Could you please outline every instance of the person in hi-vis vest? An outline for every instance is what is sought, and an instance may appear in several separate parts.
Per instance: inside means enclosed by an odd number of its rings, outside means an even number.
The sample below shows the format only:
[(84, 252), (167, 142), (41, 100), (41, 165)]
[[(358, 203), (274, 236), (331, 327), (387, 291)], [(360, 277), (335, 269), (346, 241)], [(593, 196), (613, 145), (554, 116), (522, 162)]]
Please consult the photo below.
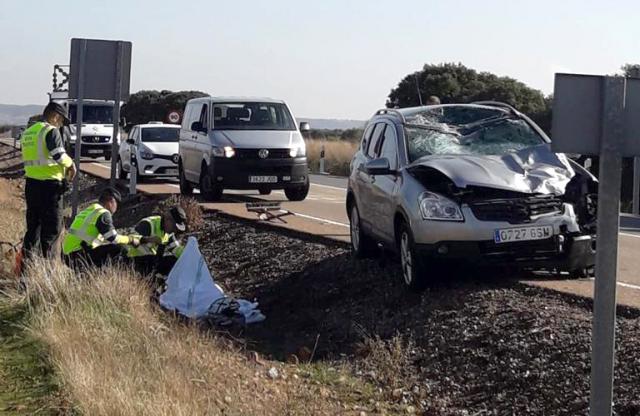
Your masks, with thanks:
[(51, 101), (44, 109), (42, 122), (37, 122), (24, 131), (21, 137), (21, 147), (25, 173), (26, 231), (23, 242), (23, 257), (28, 260), (39, 248), (41, 254), (46, 257), (60, 256), (60, 248), (59, 239), (62, 229), (63, 195), (67, 187), (67, 181), (71, 181), (76, 176), (76, 167), (73, 161), (66, 153), (60, 130), (62, 126), (69, 123), (68, 111), (61, 105)]

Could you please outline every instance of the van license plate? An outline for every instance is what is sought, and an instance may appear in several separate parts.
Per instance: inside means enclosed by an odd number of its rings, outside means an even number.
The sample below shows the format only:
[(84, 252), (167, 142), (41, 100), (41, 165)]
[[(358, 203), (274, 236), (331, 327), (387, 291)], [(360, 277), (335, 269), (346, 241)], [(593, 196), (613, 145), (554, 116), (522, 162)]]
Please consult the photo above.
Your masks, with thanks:
[(495, 243), (502, 243), (523, 241), (540, 240), (549, 238), (553, 236), (553, 227), (549, 225), (547, 226), (535, 226), (512, 228), (494, 230), (494, 239)]
[(278, 181), (278, 177), (276, 176), (249, 176), (249, 183), (277, 183)]
[(88, 152), (88, 154), (101, 154), (105, 151), (98, 149), (89, 149)]

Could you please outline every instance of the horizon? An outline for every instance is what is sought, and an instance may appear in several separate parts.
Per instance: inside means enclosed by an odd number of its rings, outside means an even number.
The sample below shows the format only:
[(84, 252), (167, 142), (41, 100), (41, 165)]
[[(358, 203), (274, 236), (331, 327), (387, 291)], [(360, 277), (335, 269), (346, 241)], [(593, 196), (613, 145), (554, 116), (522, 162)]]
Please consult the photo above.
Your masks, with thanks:
[[(250, 7), (238, 8), (232, 5), (196, 1), (173, 8), (148, 1), (129, 4), (122, 0), (116, 0), (106, 5), (83, 6), (79, 0), (65, 1), (66, 12), (61, 14), (59, 5), (42, 5), (31, 0), (6, 4), (0, 22), (7, 33), (21, 33), (20, 37), (5, 36), (0, 42), (0, 48), (7, 57), (0, 64), (0, 101), (16, 105), (44, 105), (50, 90), (53, 64), (67, 64), (71, 38), (80, 37), (131, 41), (133, 45), (131, 80), (131, 93), (144, 89), (198, 90), (214, 95), (241, 95), (268, 96), (285, 100), (296, 114), (309, 118), (348, 120), (365, 120), (384, 105), (389, 92), (407, 75), (421, 69), (424, 64), (460, 63), (475, 70), (513, 78), (547, 95), (552, 92), (554, 72), (571, 72), (591, 74), (615, 74), (623, 64), (636, 62), (640, 30), (634, 20), (640, 10), (640, 4), (626, 0), (613, 5), (570, 1), (559, 4), (546, 0), (533, 7), (494, 0), (478, 4), (463, 2), (465, 6), (422, 2), (415, 0), (394, 3), (354, 1), (345, 4), (335, 0), (302, 5), (291, 0), (252, 3)], [(31, 27), (46, 28), (46, 36), (40, 30), (24, 31), (22, 26), (27, 17)], [(205, 16), (201, 23), (192, 24), (194, 16)], [(606, 31), (592, 30), (598, 27), (608, 27)], [(42, 13), (31, 13), (35, 7)]]

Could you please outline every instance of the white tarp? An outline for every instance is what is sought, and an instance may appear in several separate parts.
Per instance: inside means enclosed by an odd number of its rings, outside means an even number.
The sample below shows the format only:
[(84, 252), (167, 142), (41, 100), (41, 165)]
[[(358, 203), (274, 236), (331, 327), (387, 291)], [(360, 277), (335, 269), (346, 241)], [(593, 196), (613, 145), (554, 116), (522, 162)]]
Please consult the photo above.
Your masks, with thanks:
[(245, 324), (255, 323), (263, 321), (266, 317), (259, 311), (257, 302), (251, 302), (241, 299), (233, 299), (226, 297), (223, 290), (215, 283), (206, 263), (198, 247), (197, 240), (193, 237), (189, 237), (186, 247), (167, 278), (167, 289), (160, 297), (160, 305), (169, 310), (175, 311), (187, 317), (196, 319), (204, 317), (213, 313), (223, 313), (224, 309), (233, 303), (238, 305), (237, 314), (241, 314)]
[(160, 303), (162, 307), (174, 311), (191, 318), (198, 318), (204, 316), (213, 302), (224, 297), (224, 292), (214, 281), (203, 257), (198, 248), (197, 240), (193, 237), (189, 237), (188, 241), (183, 253), (180, 257), (171, 271), (167, 280), (167, 289), (160, 297)]

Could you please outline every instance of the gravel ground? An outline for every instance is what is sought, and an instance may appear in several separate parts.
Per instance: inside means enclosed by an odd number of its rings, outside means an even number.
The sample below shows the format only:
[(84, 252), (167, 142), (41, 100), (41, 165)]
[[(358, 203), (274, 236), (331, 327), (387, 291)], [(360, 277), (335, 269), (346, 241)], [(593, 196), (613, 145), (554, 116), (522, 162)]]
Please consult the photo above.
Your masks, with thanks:
[[(281, 360), (303, 347), (312, 350), (317, 341), (317, 349), (313, 359), (348, 364), (355, 373), (378, 385), (393, 400), (412, 405), (425, 415), (588, 415), (591, 320), (591, 302), (525, 286), (508, 279), (487, 278), (488, 274), (457, 271), (442, 279), (420, 296), (409, 294), (401, 287), (397, 263), (389, 259), (355, 261), (344, 246), (305, 241), (250, 224), (213, 216), (198, 234), (201, 246), (218, 282), (233, 295), (258, 300), (268, 319), (264, 323), (250, 326), (242, 336), (250, 348)], [(627, 311), (617, 318), (616, 415), (640, 415), (640, 323), (635, 312)], [(397, 371), (391, 379), (383, 376), (384, 369), (371, 364), (363, 340), (379, 336), (378, 349), (395, 339), (404, 345), (403, 358), (392, 363)]]

